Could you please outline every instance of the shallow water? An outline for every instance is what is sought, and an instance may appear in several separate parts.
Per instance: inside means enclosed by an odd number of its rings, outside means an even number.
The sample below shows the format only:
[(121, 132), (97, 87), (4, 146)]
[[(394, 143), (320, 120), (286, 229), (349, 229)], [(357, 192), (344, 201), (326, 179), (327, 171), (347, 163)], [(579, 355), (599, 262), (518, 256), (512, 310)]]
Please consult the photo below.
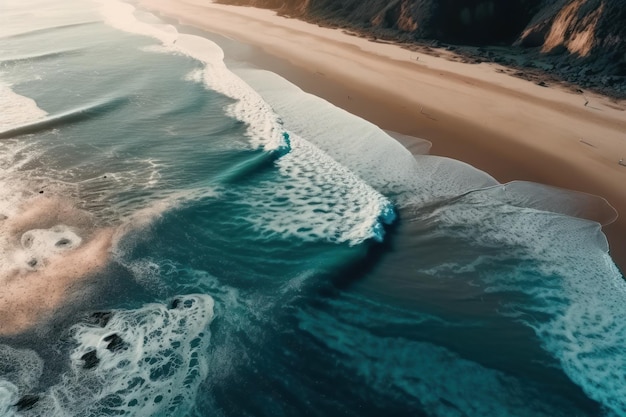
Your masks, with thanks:
[(424, 155), (415, 157), (382, 130), (302, 91), (274, 74), (231, 60), (227, 68), (221, 47), (201, 36), (179, 33), (176, 28), (125, 3), (80, 0), (11, 2), (3, 2), (0, 30), (0, 278), (4, 289), (0, 297), (0, 414), (29, 416), (388, 415), (459, 416), (626, 416), (626, 283), (607, 253), (608, 245), (599, 225), (613, 221), (614, 211), (604, 200), (527, 183), (498, 184), (492, 177), (458, 161)]

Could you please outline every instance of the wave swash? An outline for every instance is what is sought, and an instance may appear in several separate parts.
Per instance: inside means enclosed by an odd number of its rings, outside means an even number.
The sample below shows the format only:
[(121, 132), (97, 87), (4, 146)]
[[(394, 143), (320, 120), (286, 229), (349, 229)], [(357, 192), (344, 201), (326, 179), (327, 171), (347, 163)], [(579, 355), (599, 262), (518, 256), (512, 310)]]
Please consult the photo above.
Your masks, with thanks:
[[(601, 227), (614, 221), (618, 213), (600, 197), (519, 181), (504, 184), (465, 163), (441, 157), (413, 154), (383, 130), (297, 88), (277, 75), (239, 62), (232, 68), (221, 47), (206, 37), (180, 33), (177, 28), (122, 2), (77, 0), (23, 2), (6, 0), (0, 38), (0, 414), (4, 416), (107, 416), (303, 415), (544, 416), (626, 417), (626, 283), (610, 257)], [(513, 349), (505, 349), (508, 338), (517, 342)]]

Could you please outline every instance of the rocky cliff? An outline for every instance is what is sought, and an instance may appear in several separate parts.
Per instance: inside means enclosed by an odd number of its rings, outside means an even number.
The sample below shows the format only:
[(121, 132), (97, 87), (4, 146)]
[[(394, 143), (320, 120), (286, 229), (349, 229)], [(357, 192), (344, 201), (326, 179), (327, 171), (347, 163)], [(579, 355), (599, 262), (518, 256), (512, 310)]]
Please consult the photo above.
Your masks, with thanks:
[[(270, 8), (283, 14), (326, 25), (346, 28), (371, 36), (411, 43), (434, 41), (448, 44), (481, 46), (478, 48), (459, 48), (460, 53), (476, 54), (484, 59), (520, 67), (541, 68), (560, 78), (585, 87), (592, 87), (622, 97), (626, 97), (626, 0), (216, 0), (223, 3)], [(507, 52), (514, 52), (518, 56), (510, 61)]]
[(626, 76), (626, 0), (558, 0), (556, 1), (544, 1), (543, 5), (519, 36), (515, 44), (523, 47), (538, 48), (541, 53), (568, 56), (582, 62), (590, 64), (592, 72), (599, 73), (601, 72), (618, 76)]

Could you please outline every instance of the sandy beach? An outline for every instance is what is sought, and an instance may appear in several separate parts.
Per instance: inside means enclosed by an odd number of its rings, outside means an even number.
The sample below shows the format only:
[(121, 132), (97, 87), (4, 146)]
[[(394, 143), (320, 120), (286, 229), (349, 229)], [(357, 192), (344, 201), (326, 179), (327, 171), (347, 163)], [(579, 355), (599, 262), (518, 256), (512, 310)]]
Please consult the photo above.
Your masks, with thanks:
[(528, 180), (599, 195), (607, 199), (621, 215), (616, 222), (605, 228), (613, 257), (622, 270), (626, 270), (626, 167), (619, 164), (620, 157), (626, 159), (626, 104), (585, 91), (581, 93), (561, 86), (545, 87), (506, 74), (506, 69), (493, 63), (470, 64), (452, 61), (447, 51), (440, 51), (441, 57), (410, 51), (392, 43), (376, 42), (335, 29), (324, 28), (297, 20), (278, 16), (269, 10), (215, 4), (198, 0), (140, 0), (141, 7), (206, 31), (219, 34), (258, 48), (250, 53), (248, 59), (259, 67), (278, 73), (303, 89), (370, 121), (385, 129), (426, 139), (433, 143), (432, 154), (447, 156), (467, 162), (489, 173), (502, 182), (518, 179)]

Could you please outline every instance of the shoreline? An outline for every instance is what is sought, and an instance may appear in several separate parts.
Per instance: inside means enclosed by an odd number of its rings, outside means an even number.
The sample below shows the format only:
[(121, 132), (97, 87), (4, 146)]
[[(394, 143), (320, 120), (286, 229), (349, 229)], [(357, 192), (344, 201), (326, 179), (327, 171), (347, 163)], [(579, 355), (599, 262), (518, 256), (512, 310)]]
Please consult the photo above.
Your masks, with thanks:
[(466, 162), (488, 173), (501, 182), (524, 180), (595, 194), (607, 199), (620, 214), (619, 220), (603, 229), (610, 242), (610, 253), (622, 271), (626, 270), (626, 169), (617, 162), (626, 157), (626, 103), (590, 93), (577, 94), (562, 88), (547, 88), (504, 74), (496, 63), (469, 64), (406, 50), (399, 45), (373, 42), (335, 29), (323, 28), (302, 21), (279, 16), (269, 10), (199, 2), (195, 0), (140, 0), (139, 6), (190, 26), (249, 45), (245, 51), (239, 53), (246, 62), (278, 74), (301, 88), (377, 125), (383, 129), (426, 139), (433, 143), (431, 154), (445, 156)]

